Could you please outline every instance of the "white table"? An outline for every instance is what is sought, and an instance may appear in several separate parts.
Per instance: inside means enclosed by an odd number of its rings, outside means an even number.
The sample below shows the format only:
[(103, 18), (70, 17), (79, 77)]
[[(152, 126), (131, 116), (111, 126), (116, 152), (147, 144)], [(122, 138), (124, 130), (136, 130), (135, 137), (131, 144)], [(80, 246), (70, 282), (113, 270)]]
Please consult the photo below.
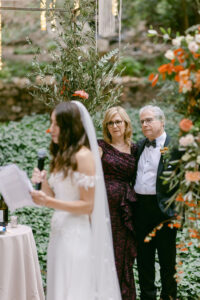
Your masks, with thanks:
[(43, 290), (40, 270), (35, 242), (32, 232), (32, 229), (28, 226), (22, 225), (18, 225), (17, 228), (8, 228), (6, 233), (0, 235), (0, 300), (43, 300), (45, 299)]

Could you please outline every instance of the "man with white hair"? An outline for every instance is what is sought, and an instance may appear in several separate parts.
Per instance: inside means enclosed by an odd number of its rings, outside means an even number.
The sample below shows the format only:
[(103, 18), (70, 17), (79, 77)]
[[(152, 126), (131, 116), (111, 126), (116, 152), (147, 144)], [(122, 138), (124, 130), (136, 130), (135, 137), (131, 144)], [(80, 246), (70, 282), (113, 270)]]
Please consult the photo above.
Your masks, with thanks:
[[(141, 300), (156, 300), (155, 271), (155, 254), (157, 250), (160, 267), (161, 282), (162, 288), (160, 297), (161, 300), (176, 299), (176, 295), (177, 285), (174, 277), (175, 273), (176, 253), (176, 229), (169, 228), (167, 220), (173, 218), (176, 214), (173, 206), (166, 208), (166, 202), (175, 191), (169, 191), (169, 186), (163, 184), (162, 173), (164, 169), (164, 163), (161, 149), (165, 148), (169, 144), (170, 138), (165, 131), (164, 127), (165, 123), (165, 117), (163, 112), (158, 106), (147, 105), (140, 110), (140, 121), (145, 138), (138, 142), (137, 169), (136, 179), (134, 188), (137, 195), (136, 218), (136, 229), (138, 241), (138, 254), (137, 261), (141, 294)], [(148, 243), (144, 241), (145, 237), (157, 226), (164, 221), (163, 228), (156, 232), (156, 236), (151, 239)], [(168, 166), (168, 170), (173, 167)]]

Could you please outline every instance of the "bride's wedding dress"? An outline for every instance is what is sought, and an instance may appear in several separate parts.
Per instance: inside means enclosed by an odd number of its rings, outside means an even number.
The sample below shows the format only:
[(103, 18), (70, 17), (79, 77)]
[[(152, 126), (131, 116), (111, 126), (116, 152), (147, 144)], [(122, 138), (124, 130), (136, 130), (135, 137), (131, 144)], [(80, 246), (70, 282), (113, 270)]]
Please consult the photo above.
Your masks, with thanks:
[(47, 288), (47, 300), (121, 300), (121, 295), (115, 265), (110, 218), (104, 179), (94, 126), (90, 116), (83, 104), (77, 101), (72, 101), (78, 106), (84, 126), (95, 161), (96, 175), (90, 176), (77, 172), (69, 172), (68, 176), (64, 179), (62, 172), (50, 175), (49, 183), (55, 194), (55, 198), (65, 201), (73, 201), (80, 200), (79, 188), (84, 187), (85, 189), (95, 186), (94, 207), (91, 216), (74, 214), (64, 211), (55, 211), (52, 220), (52, 226), (48, 251)]
[[(52, 219), (51, 228), (50, 241), (48, 249), (47, 285), (47, 300), (95, 300), (92, 271), (91, 235), (91, 225), (89, 215), (77, 215), (64, 211), (55, 211)], [(71, 172), (64, 180), (62, 173), (53, 174), (50, 176), (49, 183), (55, 194), (55, 198), (65, 201), (75, 201), (80, 199), (79, 194), (79, 187), (81, 186), (86, 188), (94, 186), (94, 177), (85, 175), (78, 172)]]

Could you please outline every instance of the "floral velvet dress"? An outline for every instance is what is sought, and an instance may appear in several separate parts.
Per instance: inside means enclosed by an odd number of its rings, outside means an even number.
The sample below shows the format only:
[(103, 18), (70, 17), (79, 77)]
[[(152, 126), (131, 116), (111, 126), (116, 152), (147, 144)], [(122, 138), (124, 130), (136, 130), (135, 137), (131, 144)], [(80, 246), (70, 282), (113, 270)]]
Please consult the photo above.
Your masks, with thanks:
[(135, 300), (136, 298), (135, 286), (133, 272), (133, 266), (136, 255), (136, 244), (133, 223), (132, 211), (136, 200), (134, 191), (131, 184), (135, 173), (135, 164), (136, 146), (132, 143), (131, 150), (131, 154), (121, 152), (103, 140), (99, 140), (98, 143), (103, 150), (102, 161), (106, 187), (110, 211), (112, 229), (116, 266), (123, 300)]

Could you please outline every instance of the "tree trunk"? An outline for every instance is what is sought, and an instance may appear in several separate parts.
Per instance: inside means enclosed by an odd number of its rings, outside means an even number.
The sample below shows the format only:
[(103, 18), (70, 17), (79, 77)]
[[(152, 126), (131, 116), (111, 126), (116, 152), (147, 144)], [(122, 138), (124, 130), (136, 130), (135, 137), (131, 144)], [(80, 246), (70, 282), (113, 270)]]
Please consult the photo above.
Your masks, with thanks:
[(181, 7), (183, 18), (183, 31), (185, 31), (189, 26), (189, 22), (187, 12), (187, 5), (186, 0), (181, 0)]

